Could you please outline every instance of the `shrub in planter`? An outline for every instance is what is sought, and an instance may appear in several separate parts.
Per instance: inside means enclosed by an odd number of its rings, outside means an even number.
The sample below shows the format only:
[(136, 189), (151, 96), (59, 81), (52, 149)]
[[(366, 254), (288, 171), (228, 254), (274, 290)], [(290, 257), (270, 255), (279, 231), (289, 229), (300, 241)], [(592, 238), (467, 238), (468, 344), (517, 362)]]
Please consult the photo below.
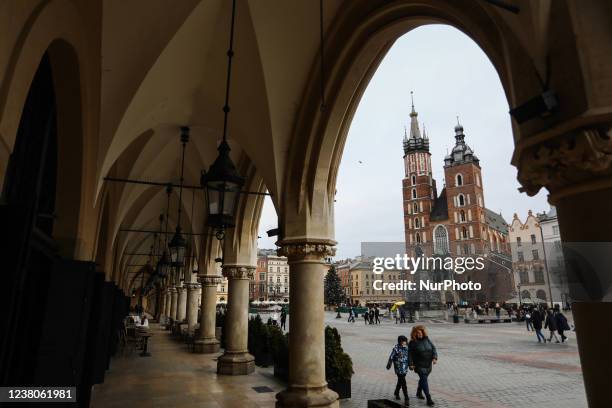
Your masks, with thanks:
[(263, 324), (261, 318), (259, 315), (249, 320), (248, 329), (248, 347), (249, 351), (255, 358), (255, 364), (259, 366), (266, 367), (272, 364), (272, 354), (270, 344), (270, 335), (268, 326)]
[(336, 328), (328, 326), (325, 329), (325, 360), (326, 378), (329, 388), (337, 392), (341, 398), (351, 398), (351, 378), (354, 373), (353, 368), (352, 361), (349, 355), (343, 351), (341, 344), (341, 338)]
[(269, 326), (268, 329), (270, 344), (274, 366), (274, 375), (288, 382), (289, 349), (288, 351), (288, 334), (284, 334), (280, 328), (276, 326)]

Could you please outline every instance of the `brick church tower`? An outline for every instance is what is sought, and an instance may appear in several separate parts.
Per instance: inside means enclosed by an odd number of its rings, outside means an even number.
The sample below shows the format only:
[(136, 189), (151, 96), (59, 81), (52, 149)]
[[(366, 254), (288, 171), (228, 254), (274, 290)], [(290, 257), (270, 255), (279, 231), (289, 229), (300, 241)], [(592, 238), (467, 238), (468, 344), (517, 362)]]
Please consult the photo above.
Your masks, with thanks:
[(421, 134), (417, 118), (419, 114), (415, 111), (413, 101), (410, 116), (410, 132), (409, 137), (405, 130), (403, 140), (405, 176), (403, 180), (405, 239), (408, 255), (414, 255), (415, 247), (425, 248), (431, 245), (431, 234), (426, 234), (430, 224), (429, 216), (432, 210), (434, 199), (437, 195), (435, 182), (432, 176), (431, 157), (429, 150), (429, 140), (423, 129), (423, 134)]

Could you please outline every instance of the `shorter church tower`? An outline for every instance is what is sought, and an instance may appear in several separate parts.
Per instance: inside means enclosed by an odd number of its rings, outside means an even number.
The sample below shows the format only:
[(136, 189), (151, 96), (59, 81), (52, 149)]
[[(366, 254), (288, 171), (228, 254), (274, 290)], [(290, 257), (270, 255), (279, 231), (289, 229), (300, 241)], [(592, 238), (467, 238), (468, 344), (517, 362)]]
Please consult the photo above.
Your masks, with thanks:
[(404, 130), (404, 140), (403, 140), (405, 175), (403, 182), (405, 237), (407, 254), (415, 255), (417, 246), (426, 254), (431, 252), (431, 235), (428, 231), (430, 222), (429, 218), (432, 208), (433, 201), (436, 196), (436, 190), (435, 183), (432, 177), (431, 156), (429, 149), (429, 141), (424, 129), (422, 135), (420, 130), (413, 100), (410, 115), (410, 131), (409, 135)]
[(479, 160), (465, 140), (464, 127), (459, 122), (455, 128), (455, 145), (450, 153), (444, 159), (444, 169), (450, 232), (454, 237), (454, 247), (450, 248), (450, 252), (456, 255), (467, 255), (484, 254), (486, 250), (486, 226), (484, 200), (480, 165)]

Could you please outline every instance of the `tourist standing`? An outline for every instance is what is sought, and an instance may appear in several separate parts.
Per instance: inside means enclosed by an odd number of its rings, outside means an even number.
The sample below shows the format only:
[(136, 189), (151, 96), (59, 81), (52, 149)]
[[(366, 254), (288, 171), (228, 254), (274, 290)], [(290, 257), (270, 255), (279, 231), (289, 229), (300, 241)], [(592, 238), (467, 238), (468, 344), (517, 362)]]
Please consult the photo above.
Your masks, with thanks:
[(281, 311), (281, 329), (284, 330), (286, 329), (286, 323), (287, 313), (285, 309), (283, 308)]
[(435, 346), (428, 337), (424, 325), (417, 325), (412, 328), (410, 337), (411, 339), (408, 345), (410, 365), (410, 369), (415, 371), (419, 378), (418, 386), (416, 396), (420, 399), (426, 398), (428, 407), (435, 405), (430, 394), (428, 382), (428, 377), (432, 370), (432, 366), (437, 363), (438, 356)]
[(539, 309), (540, 308), (534, 308), (533, 312), (531, 314), (532, 325), (537, 336), (538, 342), (539, 343), (543, 342), (546, 343), (546, 339), (545, 337), (541, 332), (542, 326), (543, 316)]
[(370, 308), (369, 311), (369, 324), (374, 324), (374, 308)]
[(557, 344), (558, 342), (559, 344), (559, 339), (556, 334), (557, 328), (556, 318), (551, 310), (547, 310), (546, 312), (546, 316), (545, 325), (544, 327), (549, 329), (550, 333), (550, 334), (548, 341), (551, 342), (554, 335)]
[(376, 305), (374, 308), (374, 312), (375, 322), (376, 324), (380, 324), (380, 311)]
[(407, 390), (406, 377), (408, 369), (411, 365), (408, 346), (407, 345), (407, 337), (400, 335), (396, 344), (393, 348), (388, 360), (386, 368), (390, 369), (393, 363), (395, 373), (397, 377), (396, 387), (394, 393), (395, 398), (398, 400), (400, 399), (399, 391), (402, 390), (405, 401), (405, 405), (409, 405), (409, 398)]

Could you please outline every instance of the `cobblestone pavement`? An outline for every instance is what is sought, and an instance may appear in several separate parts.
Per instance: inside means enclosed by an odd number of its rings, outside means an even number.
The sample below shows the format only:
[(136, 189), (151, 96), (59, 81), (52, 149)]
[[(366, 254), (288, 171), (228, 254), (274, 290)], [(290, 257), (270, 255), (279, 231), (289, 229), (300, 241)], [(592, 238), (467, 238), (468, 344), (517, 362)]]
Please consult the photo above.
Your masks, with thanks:
[[(575, 335), (572, 331), (568, 334), (569, 340), (563, 344), (538, 344), (534, 332), (527, 332), (524, 324), (514, 323), (484, 324), (454, 324), (439, 320), (424, 320), (418, 324), (425, 324), (438, 351), (439, 361), (430, 376), (431, 393), (437, 407), (481, 407), (502, 408), (506, 407), (579, 408), (587, 406)], [(342, 319), (335, 319), (335, 313), (327, 312), (325, 321), (338, 329), (342, 337), (342, 345), (353, 361), (355, 374), (352, 380), (352, 398), (341, 402), (341, 408), (366, 407), (368, 399), (392, 398), (396, 378), (392, 370), (386, 371), (385, 366), (391, 349), (400, 333), (408, 336), (412, 324), (397, 325), (384, 318), (382, 325), (365, 325), (362, 319), (353, 324), (347, 323), (345, 313)], [(425, 402), (414, 398), (418, 377), (411, 372), (407, 377), (408, 388), (411, 398), (411, 407), (425, 407)]]

